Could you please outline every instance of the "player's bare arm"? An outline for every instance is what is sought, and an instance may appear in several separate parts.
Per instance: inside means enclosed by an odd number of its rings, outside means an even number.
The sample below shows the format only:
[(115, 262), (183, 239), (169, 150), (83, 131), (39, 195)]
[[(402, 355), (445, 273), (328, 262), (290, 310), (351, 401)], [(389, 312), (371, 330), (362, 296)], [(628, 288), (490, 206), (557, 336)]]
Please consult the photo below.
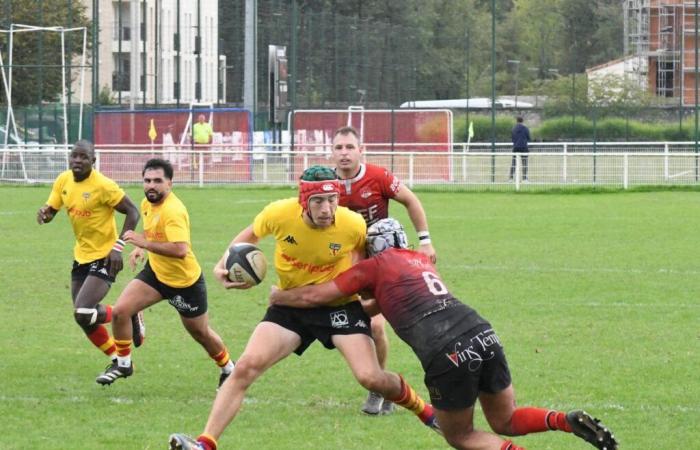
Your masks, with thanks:
[(43, 205), (45, 206), (40, 207), (37, 213), (37, 223), (41, 225), (42, 224), (51, 222), (55, 216), (57, 210), (47, 205)]
[(215, 278), (227, 289), (247, 289), (253, 287), (245, 283), (237, 282), (233, 282), (228, 279), (229, 272), (225, 267), (225, 262), (229, 248), (237, 243), (245, 243), (258, 244), (259, 238), (253, 233), (253, 225), (251, 224), (236, 235), (233, 239), (220, 259), (215, 266), (213, 270)]
[(274, 286), (271, 290), (269, 301), (271, 305), (288, 306), (299, 308), (313, 308), (325, 305), (335, 300), (344, 296), (333, 281), (320, 284), (304, 286), (286, 290), (282, 290)]
[(139, 233), (132, 230), (124, 232), (124, 241), (135, 246), (147, 251), (164, 256), (182, 259), (186, 257), (189, 249), (188, 242), (160, 242), (148, 241), (142, 233)]
[[(139, 211), (127, 195), (124, 195), (121, 201), (115, 206), (115, 210), (126, 216), (120, 236), (124, 236), (127, 231), (133, 231), (139, 219)], [(119, 249), (124, 245), (116, 245), (105, 258), (108, 264), (110, 276), (116, 276), (123, 268), (122, 251)]]
[(373, 298), (371, 293), (360, 293), (361, 297), (360, 301), (365, 312), (365, 313), (371, 317), (381, 313), (381, 311), (375, 298)]
[(431, 261), (435, 264), (437, 259), (436, 253), (434, 248), (427, 233), (428, 227), (427, 217), (420, 201), (416, 195), (406, 186), (402, 185), (394, 198), (395, 200), (404, 205), (411, 221), (417, 233), (419, 233), (420, 244), (417, 250), (422, 253), (430, 257)]

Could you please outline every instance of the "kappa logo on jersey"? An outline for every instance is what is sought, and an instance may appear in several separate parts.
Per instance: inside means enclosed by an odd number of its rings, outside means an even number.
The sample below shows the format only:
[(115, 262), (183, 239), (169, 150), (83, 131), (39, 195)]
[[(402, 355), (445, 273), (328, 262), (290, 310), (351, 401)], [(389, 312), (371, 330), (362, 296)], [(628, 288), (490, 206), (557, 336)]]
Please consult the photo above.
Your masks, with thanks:
[(347, 328), (349, 325), (349, 320), (346, 310), (341, 310), (330, 313), (330, 317), (331, 325), (333, 328)]
[(460, 341), (455, 343), (453, 352), (445, 354), (449, 361), (457, 367), (466, 364), (469, 371), (476, 372), (481, 367), (482, 363), (495, 357), (495, 352), (492, 350), (488, 350), (490, 346), (496, 345), (500, 346), (500, 340), (492, 328), (479, 333), (470, 339), (469, 344), (464, 344)]
[(194, 306), (190, 305), (185, 301), (183, 297), (179, 295), (175, 295), (172, 299), (168, 299), (168, 302), (178, 310), (184, 310), (194, 312), (198, 310), (200, 306)]
[(89, 193), (91, 192), (83, 192), (82, 194), (83, 200), (87, 202), (89, 199), (91, 194)]
[(341, 244), (334, 243), (330, 243), (329, 245), (329, 249), (331, 250), (333, 256), (336, 256), (338, 252), (341, 248)]
[(283, 241), (293, 245), (298, 245), (297, 241), (295, 239), (292, 235), (287, 235), (283, 240)]

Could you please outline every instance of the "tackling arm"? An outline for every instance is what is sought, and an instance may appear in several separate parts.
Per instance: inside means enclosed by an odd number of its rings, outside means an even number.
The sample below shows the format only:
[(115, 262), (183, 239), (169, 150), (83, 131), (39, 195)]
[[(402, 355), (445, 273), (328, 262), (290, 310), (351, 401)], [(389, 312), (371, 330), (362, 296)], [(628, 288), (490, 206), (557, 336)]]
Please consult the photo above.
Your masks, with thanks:
[(334, 281), (331, 281), (316, 285), (309, 285), (286, 290), (282, 290), (272, 285), (269, 302), (271, 305), (288, 306), (299, 308), (312, 308), (325, 305), (341, 297), (345, 296), (338, 288)]
[[(393, 199), (404, 205), (417, 233), (419, 233), (419, 238), (421, 237), (420, 233), (428, 233), (428, 224), (426, 215), (421, 203), (417, 196), (403, 184)], [(436, 254), (428, 235), (421, 240), (418, 250), (430, 257), (432, 262), (436, 264)]]

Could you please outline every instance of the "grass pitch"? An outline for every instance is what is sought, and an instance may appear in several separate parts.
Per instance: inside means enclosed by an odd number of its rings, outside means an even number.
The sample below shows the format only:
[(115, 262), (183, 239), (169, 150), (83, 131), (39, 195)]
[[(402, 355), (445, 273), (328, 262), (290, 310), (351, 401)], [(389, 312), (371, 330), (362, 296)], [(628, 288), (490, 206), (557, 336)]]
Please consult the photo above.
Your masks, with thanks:
[[(451, 290), (492, 322), (506, 347), (519, 404), (564, 409), (583, 408), (600, 418), (614, 430), (624, 449), (673, 449), (696, 440), (697, 418), (700, 412), (699, 356), (700, 275), (697, 192), (649, 192), (569, 195), (421, 193), (439, 259), (438, 267)], [(93, 380), (109, 361), (90, 345), (72, 319), (69, 285), (73, 238), (64, 212), (41, 228), (35, 221), (35, 211), (47, 198), (50, 187), (0, 187), (2, 240), (0, 311), (0, 449), (164, 449), (170, 432), (198, 433), (202, 429), (215, 394), (218, 370), (200, 347), (184, 331), (173, 308), (163, 302), (146, 311), (148, 336), (144, 346), (134, 352), (135, 375), (105, 388)], [(447, 449), (446, 444), (404, 410), (387, 417), (364, 417), (359, 410), (365, 396), (338, 354), (315, 343), (302, 358), (292, 355), (265, 374), (251, 389), (241, 412), (220, 440), (221, 449)], [(195, 189), (175, 188), (190, 210), (194, 249), (207, 277), (212, 325), (222, 336), (234, 357), (240, 354), (252, 329), (263, 315), (272, 274), (260, 287), (244, 292), (227, 292), (212, 280), (211, 269), (231, 238), (269, 201), (296, 194), (296, 190)], [(402, 373), (427, 398), (418, 361), (393, 334), (389, 368)], [(571, 435), (556, 432), (515, 438), (517, 444), (534, 449), (592, 449)], [(126, 268), (105, 301), (112, 303), (133, 274)], [(403, 208), (393, 204), (391, 212), (410, 227)], [(143, 198), (140, 188), (127, 189), (135, 203)], [(273, 243), (267, 238), (261, 247), (270, 258)], [(483, 417), (477, 411), (477, 427), (485, 428)]]

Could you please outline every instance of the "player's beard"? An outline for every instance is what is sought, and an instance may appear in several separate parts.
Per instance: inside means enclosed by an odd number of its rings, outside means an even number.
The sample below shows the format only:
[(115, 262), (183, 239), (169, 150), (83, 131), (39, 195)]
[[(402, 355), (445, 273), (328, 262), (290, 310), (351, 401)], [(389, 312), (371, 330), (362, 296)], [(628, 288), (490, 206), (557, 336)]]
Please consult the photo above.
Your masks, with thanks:
[(165, 194), (154, 190), (148, 190), (150, 191), (145, 191), (145, 196), (148, 201), (153, 204), (156, 204), (161, 202), (164, 197)]

